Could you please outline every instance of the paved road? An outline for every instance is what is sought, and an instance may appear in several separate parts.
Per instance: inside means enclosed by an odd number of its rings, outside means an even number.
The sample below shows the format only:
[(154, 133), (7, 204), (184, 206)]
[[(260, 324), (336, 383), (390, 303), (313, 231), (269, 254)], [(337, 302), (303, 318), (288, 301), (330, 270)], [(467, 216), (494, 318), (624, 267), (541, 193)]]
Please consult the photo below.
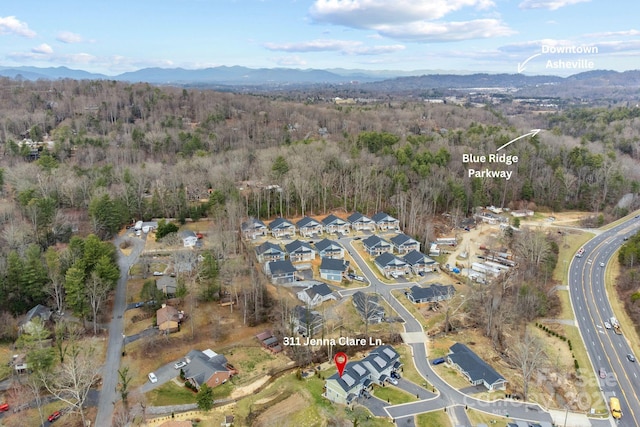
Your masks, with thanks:
[[(500, 416), (506, 416), (515, 419), (549, 423), (553, 421), (550, 414), (537, 405), (533, 404), (514, 401), (507, 399), (489, 402), (467, 396), (444, 381), (432, 370), (427, 357), (425, 336), (424, 342), (410, 343), (415, 365), (418, 371), (439, 393), (436, 397), (401, 405), (389, 406), (385, 408), (390, 417), (397, 420), (405, 420), (417, 414), (459, 405), (464, 406)], [(391, 307), (405, 320), (404, 327), (406, 332), (424, 332), (422, 325), (411, 314), (390, 292), (395, 289), (404, 289), (413, 286), (414, 282), (404, 282), (388, 285), (380, 281), (369, 266), (352, 245), (352, 238), (345, 238), (338, 239), (341, 244), (349, 249), (350, 254), (368, 280), (370, 284), (366, 289), (377, 293), (386, 300)], [(361, 288), (339, 291), (342, 296), (351, 295)]]
[(117, 372), (120, 365), (123, 341), (123, 335), (124, 327), (123, 316), (127, 306), (126, 301), (126, 285), (130, 267), (136, 263), (144, 247), (144, 240), (138, 237), (118, 237), (113, 241), (118, 249), (121, 241), (128, 240), (133, 244), (131, 253), (127, 256), (120, 255), (118, 262), (120, 270), (120, 276), (116, 290), (113, 311), (113, 316), (109, 326), (109, 338), (105, 363), (102, 368), (102, 375), (103, 383), (98, 403), (98, 409), (95, 426), (112, 426), (114, 403), (119, 399), (116, 389), (118, 378)]
[[(624, 238), (635, 234), (640, 227), (640, 218), (634, 217), (611, 229), (601, 233), (584, 245), (584, 256), (574, 258), (569, 265), (569, 281), (571, 300), (581, 334), (587, 348), (591, 362), (597, 374), (600, 369), (604, 369), (607, 374), (606, 379), (597, 379), (608, 404), (609, 397), (615, 396), (620, 399), (623, 417), (618, 426), (640, 426), (640, 368), (637, 363), (630, 362), (625, 355), (634, 353), (623, 335), (618, 335), (604, 327), (604, 322), (609, 320), (613, 315), (605, 285), (605, 267), (610, 261), (617, 262), (613, 255), (617, 249), (624, 242)], [(594, 396), (585, 396), (587, 400)]]

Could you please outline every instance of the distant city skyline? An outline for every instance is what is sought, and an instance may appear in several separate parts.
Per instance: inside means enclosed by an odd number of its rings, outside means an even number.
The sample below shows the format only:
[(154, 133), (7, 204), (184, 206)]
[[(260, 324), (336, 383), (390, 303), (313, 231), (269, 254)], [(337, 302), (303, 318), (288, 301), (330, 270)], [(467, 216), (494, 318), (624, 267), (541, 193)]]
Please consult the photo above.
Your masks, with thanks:
[(84, 2), (65, 0), (50, 2), (25, 0), (2, 6), (0, 13), (0, 67), (22, 66), (53, 67), (62, 66), (110, 75), (150, 67), (198, 69), (210, 67), (239, 65), (252, 68), (271, 68), (280, 67), (305, 69), (430, 70), (503, 73), (552, 74), (564, 76), (594, 69), (627, 70), (639, 68), (640, 36), (635, 11), (640, 8), (634, 0), (619, 0), (613, 3), (600, 0), (212, 0), (179, 0)]

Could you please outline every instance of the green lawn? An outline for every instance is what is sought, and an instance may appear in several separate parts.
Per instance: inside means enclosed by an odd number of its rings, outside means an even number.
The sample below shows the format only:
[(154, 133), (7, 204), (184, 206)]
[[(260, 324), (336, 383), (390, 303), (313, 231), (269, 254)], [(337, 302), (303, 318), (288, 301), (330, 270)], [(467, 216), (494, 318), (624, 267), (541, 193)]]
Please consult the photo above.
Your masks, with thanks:
[(416, 415), (416, 425), (419, 427), (452, 427), (451, 421), (447, 414), (442, 410), (438, 410), (432, 412)]
[(393, 405), (413, 402), (418, 400), (415, 396), (407, 392), (396, 387), (389, 385), (384, 386), (386, 387), (380, 387), (376, 386), (373, 391), (374, 396)]
[(177, 405), (184, 404), (195, 403), (196, 394), (192, 391), (183, 386), (179, 386), (171, 380), (161, 386), (147, 393), (147, 398), (150, 405), (155, 406)]

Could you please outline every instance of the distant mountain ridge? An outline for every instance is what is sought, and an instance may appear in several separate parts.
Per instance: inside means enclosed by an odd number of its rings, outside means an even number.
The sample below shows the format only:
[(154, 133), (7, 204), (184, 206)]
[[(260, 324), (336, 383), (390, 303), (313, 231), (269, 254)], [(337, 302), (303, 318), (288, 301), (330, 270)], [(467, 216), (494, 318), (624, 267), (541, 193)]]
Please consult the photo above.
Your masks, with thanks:
[(534, 87), (544, 85), (595, 86), (640, 87), (640, 70), (620, 72), (608, 70), (593, 70), (565, 77), (546, 75), (531, 76), (522, 74), (485, 73), (460, 74), (453, 72), (440, 73), (426, 70), (416, 71), (414, 75), (407, 71), (348, 69), (335, 69), (251, 68), (240, 66), (223, 66), (191, 70), (180, 68), (146, 68), (113, 76), (62, 67), (41, 68), (37, 67), (0, 67), (0, 76), (30, 80), (45, 79), (93, 79), (180, 85), (191, 84), (241, 86), (333, 85), (357, 83), (364, 89), (395, 91), (403, 91), (414, 90), (418, 87), (451, 89), (462, 88)]

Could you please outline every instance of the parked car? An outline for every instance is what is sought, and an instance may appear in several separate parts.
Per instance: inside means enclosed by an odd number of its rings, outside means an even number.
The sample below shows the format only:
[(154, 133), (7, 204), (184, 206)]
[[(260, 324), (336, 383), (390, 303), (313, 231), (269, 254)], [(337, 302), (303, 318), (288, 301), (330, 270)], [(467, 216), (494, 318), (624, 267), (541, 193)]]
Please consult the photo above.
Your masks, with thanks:
[(394, 371), (390, 373), (391, 377), (395, 379), (399, 379), (400, 378), (400, 374), (398, 372)]
[(446, 362), (444, 358), (438, 358), (436, 359), (435, 359), (431, 362), (433, 366), (434, 365), (438, 365)]
[(188, 364), (184, 361), (179, 361), (174, 364), (174, 368), (176, 369), (180, 369), (187, 365)]
[(1, 404), (0, 405), (0, 412), (5, 412), (9, 410), (9, 405), (7, 403), (3, 403)]
[(51, 422), (55, 421), (56, 420), (61, 417), (61, 412), (59, 411), (55, 411), (55, 412), (48, 416), (48, 421)]
[(142, 302), (138, 302), (136, 303), (135, 304), (135, 308), (139, 308), (143, 306), (145, 304)]
[(148, 374), (148, 378), (151, 383), (157, 383), (158, 381), (158, 379), (156, 375), (152, 372)]
[(390, 383), (394, 385), (398, 385), (398, 383), (397, 379), (389, 377), (388, 376), (387, 381)]
[(600, 378), (604, 379), (605, 377), (606, 379), (606, 371), (602, 368), (599, 369), (599, 374)]
[(631, 362), (635, 362), (636, 359), (635, 358), (632, 354), (627, 354), (627, 359)]

